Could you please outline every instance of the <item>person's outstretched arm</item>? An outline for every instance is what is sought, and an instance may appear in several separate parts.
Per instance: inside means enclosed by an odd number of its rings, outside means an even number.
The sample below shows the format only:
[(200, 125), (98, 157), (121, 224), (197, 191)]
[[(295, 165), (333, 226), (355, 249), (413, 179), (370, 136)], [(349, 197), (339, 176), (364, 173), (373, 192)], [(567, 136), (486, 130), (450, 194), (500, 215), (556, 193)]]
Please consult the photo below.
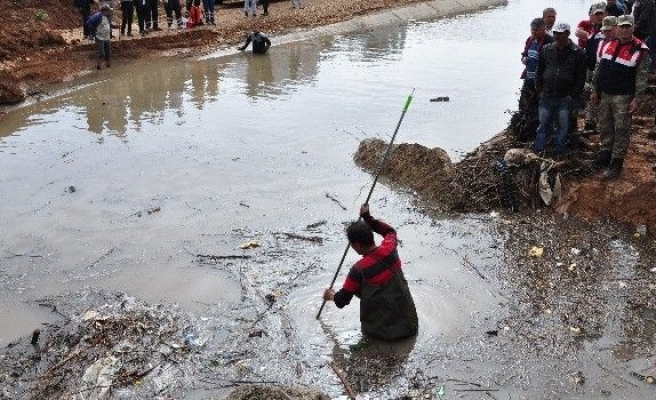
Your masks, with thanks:
[(251, 38), (249, 34), (246, 39), (246, 43), (242, 46), (237, 48), (239, 49), (238, 50), (242, 51), (246, 49), (251, 42)]

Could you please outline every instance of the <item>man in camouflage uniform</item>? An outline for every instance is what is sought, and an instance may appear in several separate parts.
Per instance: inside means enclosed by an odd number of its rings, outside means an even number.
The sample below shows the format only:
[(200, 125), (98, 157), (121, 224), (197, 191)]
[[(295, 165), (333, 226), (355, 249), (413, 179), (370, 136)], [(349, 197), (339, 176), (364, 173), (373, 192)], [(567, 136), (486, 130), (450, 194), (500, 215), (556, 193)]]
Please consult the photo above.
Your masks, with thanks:
[[(589, 99), (592, 93), (593, 85), (592, 80), (595, 68), (600, 59), (601, 51), (606, 43), (616, 38), (617, 30), (617, 17), (613, 16), (606, 16), (602, 22), (602, 26), (599, 32), (587, 42), (585, 51), (589, 73), (586, 82), (584, 93), (585, 98)], [(585, 105), (585, 123), (584, 132), (590, 132), (597, 131), (598, 123), (598, 105), (588, 101)]]
[(624, 15), (619, 17), (617, 23), (618, 29), (617, 38), (606, 43), (600, 51), (600, 60), (595, 70), (593, 78), (593, 92), (591, 96), (591, 102), (599, 104), (599, 128), (601, 136), (601, 145), (600, 150), (590, 165), (596, 169), (607, 167), (602, 174), (606, 178), (613, 178), (620, 174), (630, 141), (631, 115), (637, 111), (642, 96), (647, 86), (647, 68), (649, 61), (649, 49), (643, 42), (633, 36), (633, 16)]

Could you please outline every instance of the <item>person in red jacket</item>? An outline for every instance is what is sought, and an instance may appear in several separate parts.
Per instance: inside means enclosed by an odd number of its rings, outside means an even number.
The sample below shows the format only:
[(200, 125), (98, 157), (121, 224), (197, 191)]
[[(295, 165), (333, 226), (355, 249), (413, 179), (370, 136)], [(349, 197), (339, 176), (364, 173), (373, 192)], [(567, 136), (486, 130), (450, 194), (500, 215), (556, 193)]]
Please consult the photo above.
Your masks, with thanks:
[[(368, 204), (362, 204), (360, 211), (361, 220), (353, 223), (347, 228), (347, 236), (351, 247), (363, 257), (352, 266), (341, 290), (326, 289), (322, 297), (327, 301), (333, 301), (338, 308), (343, 308), (356, 296), (360, 298), (360, 318), (363, 334), (383, 340), (396, 340), (415, 336), (418, 331), (418, 319), (414, 303), (406, 280), (401, 269), (401, 262), (397, 250), (398, 241), (396, 232), (392, 227), (370, 215)], [(379, 247), (375, 244), (373, 231), (384, 237)]]

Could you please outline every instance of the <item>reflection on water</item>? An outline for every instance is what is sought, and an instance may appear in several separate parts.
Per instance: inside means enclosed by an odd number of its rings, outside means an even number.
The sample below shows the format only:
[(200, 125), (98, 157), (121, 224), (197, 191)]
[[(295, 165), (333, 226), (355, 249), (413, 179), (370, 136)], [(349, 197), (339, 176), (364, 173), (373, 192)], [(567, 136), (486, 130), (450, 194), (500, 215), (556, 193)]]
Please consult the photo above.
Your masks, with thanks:
[[(216, 59), (210, 59), (194, 62), (183, 62), (165, 59), (155, 64), (146, 66), (139, 65), (129, 67), (130, 71), (119, 78), (99, 82), (63, 98), (55, 98), (32, 107), (35, 114), (24, 113), (28, 120), (16, 119), (0, 128), (0, 136), (10, 135), (13, 130), (46, 123), (43, 115), (55, 112), (62, 103), (74, 114), (86, 120), (87, 127), (78, 126), (93, 133), (115, 135), (127, 143), (129, 134), (139, 132), (145, 122), (158, 126), (165, 118), (175, 118), (178, 126), (185, 126), (185, 104), (192, 106), (198, 111), (202, 111), (223, 96), (231, 96), (230, 92), (219, 93), (224, 85), (244, 88), (238, 91), (255, 101), (259, 98), (282, 99), (293, 94), (296, 89), (316, 81), (322, 61), (329, 62), (344, 53), (350, 63), (367, 63), (398, 58), (404, 45), (406, 33), (406, 27), (383, 28), (378, 32), (349, 37), (328, 37), (312, 41), (293, 42), (274, 48), (266, 57), (247, 53)], [(266, 112), (257, 112), (250, 118), (257, 118)], [(15, 112), (13, 118), (19, 117), (21, 113)], [(222, 116), (213, 115), (207, 117), (218, 118)]]

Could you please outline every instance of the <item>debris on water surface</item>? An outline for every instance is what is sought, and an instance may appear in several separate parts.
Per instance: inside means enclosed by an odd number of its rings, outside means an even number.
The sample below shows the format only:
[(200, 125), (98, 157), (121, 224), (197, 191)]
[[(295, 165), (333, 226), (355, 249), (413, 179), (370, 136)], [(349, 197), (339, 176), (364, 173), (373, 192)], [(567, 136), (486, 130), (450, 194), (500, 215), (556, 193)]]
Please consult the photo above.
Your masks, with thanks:
[(261, 385), (243, 385), (234, 390), (225, 400), (313, 400), (330, 400), (330, 397), (320, 391), (300, 386), (283, 386)]
[(250, 240), (245, 242), (240, 245), (239, 246), (240, 249), (251, 249), (255, 248), (260, 247), (260, 245), (257, 241), (253, 240)]
[[(22, 372), (14, 376), (9, 383), (19, 398), (37, 398), (41, 400), (77, 398), (79, 393), (85, 393), (85, 399), (109, 399), (109, 392), (123, 391), (131, 393), (131, 398), (154, 398), (154, 393), (184, 388), (188, 384), (182, 376), (191, 377), (190, 358), (192, 354), (184, 344), (182, 331), (193, 323), (189, 318), (172, 307), (151, 306), (125, 295), (108, 295), (92, 292), (80, 294), (94, 305), (82, 313), (69, 316), (59, 313), (67, 319), (40, 330), (40, 343), (32, 346), (39, 356), (26, 358), (23, 348), (17, 346), (4, 354), (6, 358), (0, 366), (0, 377), (17, 368)], [(30, 394), (38, 393), (38, 397), (21, 397)]]
[(536, 257), (540, 257), (543, 255), (544, 249), (545, 248), (541, 247), (533, 246), (529, 251), (529, 256)]
[(585, 383), (585, 377), (584, 377), (582, 372), (581, 371), (577, 371), (571, 375), (570, 378), (571, 382), (577, 385), (581, 385)]

